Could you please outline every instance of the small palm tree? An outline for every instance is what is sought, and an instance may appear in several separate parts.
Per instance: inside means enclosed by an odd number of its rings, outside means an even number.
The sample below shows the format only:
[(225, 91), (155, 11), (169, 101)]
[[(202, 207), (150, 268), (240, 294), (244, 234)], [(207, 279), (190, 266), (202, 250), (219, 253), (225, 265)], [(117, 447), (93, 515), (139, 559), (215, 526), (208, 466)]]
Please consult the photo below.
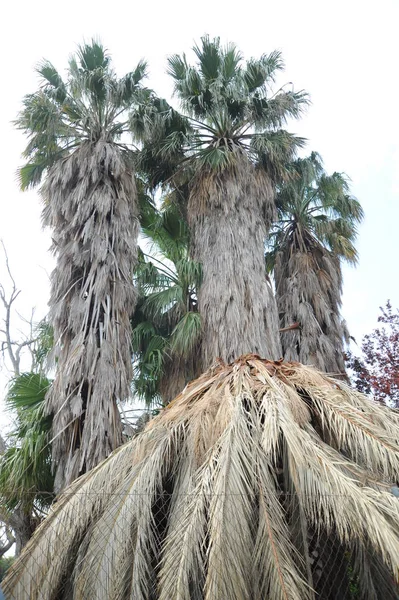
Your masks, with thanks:
[[(283, 67), (281, 55), (277, 52), (244, 62), (235, 45), (222, 46), (218, 38), (211, 40), (206, 35), (193, 50), (199, 62), (194, 66), (189, 65), (185, 56), (172, 56), (169, 60), (169, 72), (174, 81), (176, 95), (181, 103), (182, 115), (158, 101), (153, 111), (151, 134), (144, 148), (145, 165), (154, 164), (156, 156), (165, 167), (165, 179), (172, 185), (177, 185), (191, 177), (187, 207), (187, 218), (191, 233), (190, 241), (192, 256), (203, 267), (203, 281), (198, 293), (198, 304), (203, 327), (202, 364), (206, 369), (218, 356), (227, 361), (252, 350), (277, 359), (280, 355), (277, 315), (274, 298), (265, 273), (263, 248), (273, 213), (273, 185), (284, 174), (286, 161), (292, 159), (303, 140), (281, 129), (288, 119), (298, 117), (307, 103), (307, 94), (281, 89), (274, 93), (269, 90)], [(155, 170), (154, 181), (161, 181), (159, 170)]]
[[(399, 599), (399, 503), (389, 488), (399, 475), (399, 423), (398, 414), (320, 373), (297, 363), (270, 362), (248, 354), (230, 365), (220, 364), (190, 384), (145, 430), (91, 472), (81, 477), (59, 500), (5, 580), (4, 589), (10, 598), (88, 600), (92, 598), (149, 600), (261, 600), (268, 597), (274, 600), (341, 600), (349, 597), (350, 573), (361, 598), (392, 600)], [(326, 585), (314, 555), (314, 543), (324, 551), (322, 571), (341, 577), (331, 586)]]
[(16, 556), (19, 554), (46, 513), (54, 498), (54, 478), (51, 466), (51, 434), (52, 416), (45, 414), (45, 398), (52, 382), (46, 375), (48, 367), (47, 360), (53, 344), (52, 330), (45, 318), (33, 330), (34, 337), (29, 346), (32, 361), (30, 372), (21, 373), (18, 367), (10, 383), (5, 400), (6, 406), (13, 419), (13, 425), (7, 436), (7, 444), (1, 449), (0, 464), (0, 506), (2, 518), (14, 532)]
[(187, 226), (169, 195), (161, 213), (154, 212), (151, 216), (142, 221), (142, 230), (146, 240), (146, 246), (150, 245), (149, 254), (141, 253), (139, 264), (136, 274), (139, 293), (139, 300), (133, 320), (134, 375), (133, 382), (133, 391), (150, 405), (159, 402), (165, 405), (173, 399), (184, 387), (187, 382), (199, 374), (196, 362), (200, 339), (200, 319), (197, 306), (197, 291), (200, 284), (201, 270), (199, 264), (189, 258), (188, 251), (189, 238)]
[(292, 175), (291, 180), (280, 187), (276, 200), (278, 218), (271, 235), (270, 244), (272, 248), (267, 257), (268, 268), (274, 271), (280, 326), (283, 330), (281, 337), (284, 358), (314, 365), (323, 371), (336, 375), (345, 374), (343, 343), (348, 337), (346, 326), (340, 315), (342, 285), (341, 260), (356, 264), (357, 254), (354, 244), (356, 236), (356, 226), (364, 216), (360, 204), (350, 193), (348, 181), (344, 175), (336, 173), (330, 176), (325, 173), (320, 156), (313, 152), (309, 157), (296, 160), (292, 165)]
[(8, 446), (0, 458), (0, 506), (9, 516), (9, 522), (15, 532), (17, 556), (30, 537), (54, 499), (54, 478), (51, 467), (51, 431), (52, 417), (44, 413), (45, 397), (52, 382), (43, 374), (32, 372), (21, 374), (12, 380), (6, 399), (7, 408), (14, 414), (15, 424), (8, 437)]
[(39, 91), (24, 98), (24, 105), (16, 124), (28, 135), (29, 142), (24, 154), (29, 162), (19, 170), (21, 187), (25, 189), (44, 181), (41, 191), (45, 205), (43, 213), (43, 223), (53, 229), (53, 249), (57, 257), (57, 265), (51, 277), (50, 320), (53, 327), (57, 352), (57, 373), (48, 397), (48, 409), (53, 415), (53, 459), (57, 466), (56, 487), (60, 489), (79, 474), (93, 467), (122, 442), (122, 432), (117, 403), (128, 397), (132, 371), (130, 317), (134, 310), (136, 295), (133, 285), (133, 271), (137, 261), (138, 212), (136, 188), (133, 172), (133, 151), (124, 136), (129, 129), (129, 112), (134, 108), (142, 91), (140, 84), (146, 72), (145, 63), (140, 62), (134, 71), (118, 79), (112, 68), (110, 57), (98, 42), (83, 45), (69, 61), (67, 80), (63, 80), (52, 64), (45, 60), (38, 69), (42, 82)]

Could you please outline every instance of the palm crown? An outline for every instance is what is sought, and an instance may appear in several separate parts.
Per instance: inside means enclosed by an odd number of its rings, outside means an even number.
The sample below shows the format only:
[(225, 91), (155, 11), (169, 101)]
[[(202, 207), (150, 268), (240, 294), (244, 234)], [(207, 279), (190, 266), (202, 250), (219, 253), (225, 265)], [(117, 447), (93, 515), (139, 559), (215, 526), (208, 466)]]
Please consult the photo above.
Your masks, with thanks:
[[(269, 175), (279, 177), (284, 171), (283, 165), (292, 158), (296, 148), (303, 145), (304, 140), (282, 129), (290, 118), (297, 118), (309, 102), (305, 92), (286, 91), (284, 87), (273, 93), (271, 88), (284, 65), (280, 52), (276, 51), (246, 62), (233, 43), (223, 47), (218, 37), (212, 40), (204, 35), (200, 45), (195, 45), (193, 49), (198, 61), (194, 67), (189, 64), (185, 55), (173, 55), (168, 60), (168, 72), (174, 81), (174, 91), (180, 102), (182, 114), (172, 108), (166, 101), (154, 98), (148, 101), (140, 116), (134, 118), (134, 132), (145, 140), (142, 158), (146, 169), (153, 172), (155, 184), (170, 179), (171, 175), (189, 162), (197, 168), (202, 166), (214, 169), (222, 169), (233, 164), (239, 155), (245, 155), (254, 162), (263, 164)], [(161, 161), (163, 169), (163, 178), (159, 168)]]
[[(291, 166), (291, 179), (280, 187), (276, 200), (278, 219), (272, 231), (270, 242), (271, 249), (266, 256), (268, 268), (274, 270), (277, 301), (280, 318), (280, 326), (287, 330), (282, 333), (282, 344), (283, 354), (287, 360), (296, 360), (317, 365), (320, 369), (337, 375), (345, 372), (343, 357), (343, 341), (349, 335), (340, 315), (342, 285), (341, 260), (356, 263), (357, 254), (354, 244), (357, 223), (361, 221), (363, 214), (360, 204), (349, 192), (349, 184), (344, 175), (335, 172), (330, 176), (325, 173), (319, 155), (313, 152), (309, 157), (296, 160)], [(299, 327), (292, 330), (292, 324)]]
[(278, 213), (278, 219), (271, 235), (271, 240), (275, 251), (281, 251), (289, 247), (291, 253), (296, 251), (307, 252), (313, 247), (321, 244), (327, 251), (331, 251), (334, 255), (352, 263), (357, 262), (357, 252), (353, 243), (357, 234), (356, 225), (363, 219), (363, 210), (357, 199), (350, 195), (348, 181), (345, 175), (336, 172), (331, 175), (325, 173), (320, 156), (314, 151), (309, 157), (298, 159), (291, 166), (291, 179), (280, 187), (276, 201)]
[[(63, 158), (86, 141), (93, 142), (99, 141), (120, 143), (124, 133), (129, 131), (129, 114), (141, 95), (147, 92), (139, 85), (146, 74), (146, 63), (141, 60), (133, 71), (118, 79), (111, 65), (111, 61), (105, 49), (94, 40), (90, 45), (86, 44), (79, 47), (77, 53), (69, 60), (68, 77), (65, 82), (53, 65), (47, 59), (36, 68), (43, 81), (39, 91), (24, 97), (23, 107), (15, 124), (29, 136), (29, 142), (23, 155), (28, 161), (19, 171), (21, 187), (25, 189), (40, 183), (44, 172), (60, 159)], [(127, 145), (121, 144), (121, 148), (126, 149)]]
[[(244, 64), (241, 54), (233, 44), (222, 47), (218, 38), (211, 40), (206, 36), (193, 49), (198, 60), (197, 67), (187, 64), (186, 56), (175, 55), (169, 58), (169, 73), (175, 81), (175, 91), (189, 120), (192, 129), (189, 144), (192, 154), (204, 164), (213, 167), (227, 166), (237, 152), (245, 152), (254, 159), (275, 163), (279, 159), (290, 153), (294, 147), (301, 144), (302, 140), (280, 129), (290, 117), (297, 118), (307, 103), (307, 95), (303, 92), (286, 91), (282, 88), (273, 95), (269, 89), (284, 66), (280, 53), (276, 51), (257, 60), (251, 59)], [(169, 141), (173, 145), (173, 136), (169, 136)]]

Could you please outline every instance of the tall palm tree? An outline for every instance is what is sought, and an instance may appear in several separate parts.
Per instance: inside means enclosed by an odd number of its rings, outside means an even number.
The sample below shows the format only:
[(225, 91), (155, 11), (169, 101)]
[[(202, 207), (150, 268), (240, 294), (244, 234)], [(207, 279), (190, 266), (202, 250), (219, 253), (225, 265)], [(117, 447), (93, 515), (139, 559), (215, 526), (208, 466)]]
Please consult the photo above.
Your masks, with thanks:
[(98, 42), (82, 45), (70, 60), (65, 83), (51, 63), (44, 61), (38, 69), (42, 83), (38, 92), (26, 96), (17, 124), (30, 138), (24, 155), (29, 161), (19, 170), (22, 189), (37, 185), (44, 179), (41, 191), (44, 202), (43, 223), (53, 229), (53, 250), (57, 257), (57, 265), (51, 278), (50, 318), (58, 350), (56, 378), (48, 396), (48, 410), (53, 413), (53, 459), (57, 466), (56, 483), (57, 490), (97, 464), (122, 442), (122, 432), (117, 402), (128, 397), (132, 370), (130, 320), (136, 301), (132, 275), (137, 259), (138, 214), (136, 189), (133, 170), (133, 152), (124, 135), (129, 129), (129, 113), (138, 101), (146, 65), (141, 61), (134, 71), (118, 79), (112, 68), (110, 57)]
[[(175, 171), (166, 168), (169, 183), (173, 184), (184, 171), (190, 170), (191, 181), (187, 210), (187, 216), (191, 232), (191, 250), (193, 258), (203, 266), (203, 280), (197, 296), (203, 326), (202, 364), (205, 369), (218, 357), (228, 361), (250, 350), (275, 358), (280, 357), (277, 314), (272, 292), (265, 273), (263, 247), (273, 215), (273, 184), (283, 175), (285, 161), (292, 159), (303, 140), (281, 129), (288, 119), (298, 117), (307, 103), (307, 96), (302, 92), (287, 91), (283, 88), (274, 93), (269, 90), (283, 67), (281, 55), (277, 52), (244, 62), (235, 45), (222, 46), (218, 38), (211, 41), (206, 35), (194, 49), (198, 62), (191, 67), (184, 56), (169, 57), (169, 69), (183, 113), (180, 117), (169, 107), (157, 105), (158, 114), (165, 114), (165, 136), (159, 135), (158, 121), (153, 122), (148, 148), (160, 147), (159, 161), (168, 165), (168, 158), (177, 165)], [(158, 168), (155, 180), (160, 181)]]
[(136, 274), (139, 299), (133, 319), (134, 376), (133, 381), (133, 391), (149, 405), (159, 402), (164, 405), (171, 401), (184, 387), (187, 382), (199, 374), (197, 366), (197, 357), (200, 340), (200, 320), (197, 304), (197, 292), (201, 278), (201, 269), (199, 264), (189, 258), (188, 251), (189, 238), (187, 225), (169, 195), (161, 213), (155, 212), (142, 221), (142, 230), (146, 243), (147, 253), (141, 252)]
[[(336, 375), (345, 374), (343, 343), (348, 337), (346, 326), (340, 315), (342, 284), (341, 260), (356, 264), (357, 254), (354, 244), (356, 236), (356, 226), (363, 218), (363, 211), (358, 201), (351, 195), (347, 178), (340, 173), (326, 174), (320, 156), (313, 152), (309, 157), (297, 160), (293, 163), (291, 180), (280, 187), (276, 201), (278, 212), (278, 219), (271, 236), (272, 251), (267, 256), (269, 267), (274, 270), (280, 326), (283, 330), (281, 337), (284, 358), (314, 365), (323, 371)], [(297, 328), (289, 329), (296, 322)]]

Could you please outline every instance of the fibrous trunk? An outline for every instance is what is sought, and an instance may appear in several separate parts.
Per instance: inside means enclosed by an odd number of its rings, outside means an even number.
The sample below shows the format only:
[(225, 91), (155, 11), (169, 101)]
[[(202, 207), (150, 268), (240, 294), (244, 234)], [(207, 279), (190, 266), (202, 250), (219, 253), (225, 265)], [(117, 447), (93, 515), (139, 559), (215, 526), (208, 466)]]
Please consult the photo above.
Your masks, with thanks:
[[(284, 359), (290, 361), (297, 361), (315, 366), (319, 369), (336, 377), (345, 377), (344, 349), (343, 344), (348, 335), (345, 323), (340, 314), (342, 283), (341, 267), (338, 260), (321, 247), (314, 246), (306, 251), (283, 251), (278, 254), (275, 267), (276, 295), (281, 328), (287, 330), (280, 333)], [(297, 324), (297, 328), (289, 329), (293, 324)]]
[(172, 354), (165, 362), (165, 371), (160, 382), (160, 394), (163, 405), (169, 404), (174, 398), (180, 394), (188, 383), (200, 375), (198, 356), (200, 350), (199, 345), (193, 350), (190, 356), (183, 357)]
[(94, 467), (122, 443), (122, 428), (117, 403), (128, 397), (132, 370), (131, 363), (131, 338), (129, 318), (135, 306), (136, 295), (133, 283), (133, 269), (136, 263), (138, 227), (136, 197), (134, 178), (126, 157), (116, 145), (104, 142), (88, 143), (53, 168), (42, 191), (46, 203), (43, 222), (53, 228), (53, 248), (57, 256), (57, 265), (51, 277), (50, 319), (54, 328), (57, 367), (55, 380), (47, 399), (47, 408), (53, 415), (53, 458), (57, 467), (56, 485), (57, 491), (82, 473)]
[(242, 157), (234, 166), (220, 173), (203, 172), (198, 175), (190, 195), (188, 210), (194, 259), (202, 264), (203, 278), (198, 297), (198, 303), (202, 324), (202, 369), (208, 368), (217, 357), (229, 362), (245, 353), (252, 352), (275, 359), (279, 358), (281, 354), (279, 339), (277, 310), (272, 288), (266, 274), (264, 255), (264, 245), (273, 211), (273, 192), (268, 178)]

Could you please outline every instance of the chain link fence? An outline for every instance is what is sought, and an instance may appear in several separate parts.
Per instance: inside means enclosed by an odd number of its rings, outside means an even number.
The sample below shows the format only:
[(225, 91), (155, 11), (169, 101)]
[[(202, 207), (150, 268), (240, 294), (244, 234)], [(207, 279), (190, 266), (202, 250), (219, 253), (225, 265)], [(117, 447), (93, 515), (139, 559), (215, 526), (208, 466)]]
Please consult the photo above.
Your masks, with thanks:
[[(18, 585), (9, 588), (7, 581), (4, 588), (6, 600), (219, 600), (386, 600), (399, 598), (397, 582), (381, 559), (364, 546), (340, 540), (332, 522), (330, 531), (322, 530), (307, 520), (296, 497), (284, 493), (277, 502), (285, 523), (283, 529), (266, 516), (273, 513), (258, 498), (239, 495), (209, 495), (201, 506), (196, 505), (191, 494), (179, 495), (158, 490), (156, 494), (107, 494), (73, 493), (74, 527), (69, 526), (57, 509), (57, 501), (35, 535), (46, 541), (38, 546), (33, 538), (9, 572)], [(64, 494), (61, 503), (69, 500)]]

